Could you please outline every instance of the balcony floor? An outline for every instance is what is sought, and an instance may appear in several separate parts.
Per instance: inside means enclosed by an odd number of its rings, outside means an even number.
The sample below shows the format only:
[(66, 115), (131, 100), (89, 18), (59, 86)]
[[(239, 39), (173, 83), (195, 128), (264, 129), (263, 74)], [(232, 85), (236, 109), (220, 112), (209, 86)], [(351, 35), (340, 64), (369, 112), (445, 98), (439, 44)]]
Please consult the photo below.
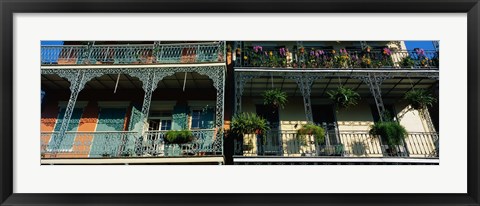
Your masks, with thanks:
[(233, 159), (235, 165), (263, 165), (267, 164), (280, 165), (297, 165), (295, 164), (304, 165), (390, 165), (388, 164), (397, 165), (439, 165), (439, 158), (427, 158), (395, 157), (381, 157), (377, 158), (373, 157), (290, 157), (268, 156), (256, 156), (252, 157), (238, 156), (234, 156), (234, 161)]
[(185, 165), (194, 164), (217, 165), (224, 165), (224, 156), (205, 156), (203, 157), (142, 157), (136, 158), (132, 157), (128, 158), (76, 158), (74, 159), (70, 158), (58, 159), (60, 158), (50, 159), (42, 159), (41, 162), (42, 165), (135, 165), (158, 164), (178, 164)]

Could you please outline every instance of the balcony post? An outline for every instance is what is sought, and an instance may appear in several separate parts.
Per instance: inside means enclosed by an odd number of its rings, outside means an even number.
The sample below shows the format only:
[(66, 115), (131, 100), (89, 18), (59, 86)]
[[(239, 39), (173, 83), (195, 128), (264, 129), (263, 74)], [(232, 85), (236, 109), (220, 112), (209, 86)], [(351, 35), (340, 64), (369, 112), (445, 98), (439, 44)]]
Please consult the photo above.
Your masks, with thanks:
[(153, 63), (158, 63), (161, 61), (157, 60), (157, 55), (158, 57), (160, 52), (161, 46), (161, 41), (154, 41), (152, 53)]
[(153, 93), (157, 87), (158, 82), (162, 80), (166, 76), (172, 75), (176, 72), (170, 70), (166, 71), (163, 71), (156, 68), (150, 69), (139, 69), (132, 71), (128, 71), (129, 76), (137, 77), (142, 83), (142, 87), (145, 93), (144, 96), (141, 113), (142, 113), (142, 130), (146, 129), (149, 110), (150, 108), (151, 98)]
[(296, 76), (284, 77), (287, 78), (292, 79), (296, 82), (303, 97), (304, 104), (304, 108), (307, 122), (313, 122), (313, 116), (311, 108), (311, 101), (310, 97), (311, 93), (311, 88), (313, 84), (314, 81), (320, 77), (316, 76), (300, 75), (294, 75)]
[(234, 83), (235, 88), (235, 92), (234, 109), (234, 114), (240, 113), (241, 111), (242, 97), (243, 89), (244, 85), (241, 79), (243, 78), (241, 74), (239, 73), (235, 73), (234, 77), (235, 85)]
[(93, 46), (95, 42), (93, 41), (89, 41), (86, 46), (85, 49), (81, 55), (82, 60), (81, 63), (84, 64), (90, 64), (91, 55)]
[(76, 102), (77, 97), (80, 92), (84, 88), (85, 84), (93, 78), (104, 74), (100, 72), (94, 72), (87, 70), (64, 69), (66, 70), (61, 70), (55, 71), (57, 70), (42, 71), (42, 73), (47, 74), (56, 74), (63, 78), (67, 79), (70, 83), (70, 91), (71, 93), (65, 111), (64, 117), (61, 125), (60, 126), (59, 135), (53, 138), (53, 148), (56, 149), (59, 147), (65, 136)]
[(387, 77), (385, 76), (377, 76), (374, 74), (369, 73), (365, 76), (364, 76), (359, 77), (362, 81), (368, 85), (371, 93), (372, 93), (376, 105), (380, 120), (383, 121), (383, 115), (385, 111), (385, 109), (382, 98), (381, 94), (381, 90), (380, 87), (382, 83)]
[(215, 141), (215, 145), (217, 148), (221, 148), (221, 154), (223, 155), (223, 138), (224, 116), (224, 109), (225, 79), (225, 69), (227, 68), (218, 68), (217, 71), (216, 78), (216, 82), (214, 79), (214, 88), (215, 86), (217, 92), (216, 97), (215, 123), (217, 130)]
[[(234, 44), (234, 51), (231, 52), (234, 53), (235, 58), (234, 62), (234, 66), (239, 67), (240, 67), (244, 64), (242, 64), (243, 58), (241, 54), (241, 53), (244, 48), (242, 47), (242, 43), (244, 42), (239, 41), (235, 41)], [(239, 54), (237, 54), (237, 49), (241, 50), (240, 51)]]
[(234, 79), (235, 85), (234, 83), (235, 91), (234, 110), (234, 114), (240, 113), (242, 111), (241, 107), (242, 101), (242, 97), (244, 90), (245, 83), (250, 80), (256, 77), (256, 75), (250, 75), (244, 74), (241, 72), (235, 72)]

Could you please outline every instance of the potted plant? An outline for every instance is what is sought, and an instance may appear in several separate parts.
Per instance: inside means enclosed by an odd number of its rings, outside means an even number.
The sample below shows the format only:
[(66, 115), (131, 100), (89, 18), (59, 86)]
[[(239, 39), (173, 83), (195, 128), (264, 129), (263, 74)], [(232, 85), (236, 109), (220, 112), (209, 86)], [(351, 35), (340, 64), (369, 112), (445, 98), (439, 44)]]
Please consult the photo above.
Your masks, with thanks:
[(284, 108), (284, 107), (288, 100), (286, 99), (288, 98), (287, 94), (279, 89), (272, 89), (265, 91), (263, 94), (264, 101), (264, 105), (271, 105), (275, 112), (276, 107), (277, 108)]
[(302, 145), (306, 145), (307, 143), (306, 137), (310, 135), (312, 135), (317, 145), (320, 145), (324, 143), (325, 141), (325, 130), (320, 126), (316, 125), (312, 123), (309, 123), (304, 125), (299, 129), (297, 131), (297, 136), (299, 139)]
[(364, 49), (366, 53), (370, 53), (371, 51), (371, 46), (367, 45), (366, 45)]
[(358, 102), (360, 99), (360, 95), (352, 89), (341, 86), (336, 89), (337, 90), (332, 90), (326, 93), (328, 94), (330, 99), (333, 100), (336, 106), (342, 108), (347, 109), (358, 104)]
[(405, 139), (407, 135), (407, 131), (406, 130), (403, 126), (396, 122), (392, 121), (387, 121), (383, 122), (376, 122), (373, 126), (372, 124), (370, 131), (368, 132), (372, 135), (381, 137), (385, 142), (384, 143), (389, 146), (389, 154), (395, 154), (399, 151), (395, 151), (395, 146), (400, 145), (401, 145), (403, 140)]
[(165, 133), (165, 142), (168, 144), (184, 144), (193, 141), (193, 135), (191, 131), (187, 130), (171, 130)]
[(429, 106), (433, 106), (433, 103), (437, 102), (437, 99), (430, 94), (427, 90), (421, 89), (412, 89), (405, 94), (404, 98), (409, 104), (413, 109), (417, 110), (424, 109)]
[(372, 66), (372, 60), (368, 57), (364, 55), (362, 59), (361, 60), (361, 64), (362, 68), (371, 68)]
[(233, 133), (242, 135), (249, 134), (262, 134), (269, 130), (267, 120), (253, 113), (240, 113), (235, 115), (232, 119), (231, 126), (231, 130)]
[(394, 63), (391, 56), (392, 54), (391, 50), (387, 47), (385, 47), (384, 49), (383, 47), (382, 54), (382, 67), (391, 67), (395, 64)]
[(341, 54), (334, 56), (334, 60), (338, 68), (349, 68), (350, 56), (346, 49), (340, 49), (339, 52)]
[(401, 60), (400, 65), (401, 67), (406, 68), (410, 68), (414, 67), (415, 63), (414, 61), (411, 57), (407, 56), (408, 57), (405, 57)]
[(253, 149), (252, 139), (246, 139), (244, 135), (251, 134), (263, 134), (269, 130), (267, 120), (253, 113), (238, 113), (232, 118), (231, 125), (231, 131), (234, 135), (238, 135), (238, 136), (242, 141), (244, 150), (249, 150)]

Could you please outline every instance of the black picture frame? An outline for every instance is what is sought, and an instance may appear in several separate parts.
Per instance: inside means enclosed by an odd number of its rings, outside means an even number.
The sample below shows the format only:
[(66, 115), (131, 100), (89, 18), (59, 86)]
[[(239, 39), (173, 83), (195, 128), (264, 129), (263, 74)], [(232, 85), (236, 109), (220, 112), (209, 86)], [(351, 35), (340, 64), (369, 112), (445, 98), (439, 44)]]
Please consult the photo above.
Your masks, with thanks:
[[(478, 121), (479, 79), (479, 18), (480, 8), (478, 0), (386, 0), (382, 1), (374, 0), (303, 0), (299, 1), (289, 0), (264, 0), (248, 1), (234, 0), (230, 1), (214, 0), (145, 0), (141, 1), (129, 0), (101, 0), (97, 1), (89, 0), (82, 1), (50, 0), (0, 0), (0, 4), (2, 20), (0, 44), (1, 48), (0, 62), (2, 67), (0, 74), (1, 91), (0, 96), (0, 142), (1, 146), (0, 161), (0, 185), (1, 205), (161, 205), (343, 205), (480, 205), (479, 186), (479, 125)], [(27, 194), (13, 193), (13, 114), (12, 110), (15, 106), (13, 102), (13, 14), (18, 13), (59, 13), (57, 12), (69, 13), (90, 12), (95, 13), (132, 12), (165, 12), (169, 13), (198, 12), (297, 12), (302, 13), (306, 12), (387, 13), (413, 13), (417, 12), (434, 13), (468, 13), (468, 151), (468, 192), (464, 194), (269, 194), (267, 190), (265, 194)], [(225, 188), (225, 193), (229, 193), (229, 188)]]

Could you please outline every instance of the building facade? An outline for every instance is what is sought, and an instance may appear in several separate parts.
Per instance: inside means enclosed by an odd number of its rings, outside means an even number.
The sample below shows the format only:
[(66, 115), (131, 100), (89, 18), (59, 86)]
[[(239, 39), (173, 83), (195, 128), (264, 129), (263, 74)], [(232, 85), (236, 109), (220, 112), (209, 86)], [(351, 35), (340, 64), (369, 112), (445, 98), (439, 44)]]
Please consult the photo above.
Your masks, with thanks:
[[(204, 42), (67, 42), (63, 45), (54, 45), (42, 46), (42, 64), (41, 68), (43, 97), (42, 96), (41, 147), (43, 164), (153, 164), (157, 163), (214, 164), (223, 164), (223, 140), (225, 65), (225, 42), (221, 41)], [(167, 144), (165, 137), (170, 130), (188, 130), (195, 136), (195, 140), (186, 144)]]
[[(439, 72), (439, 50), (426, 51), (421, 48), (408, 51), (403, 41), (315, 41), (265, 41), (261, 42), (241, 41), (214, 41), (210, 42), (65, 42), (61, 45), (42, 45), (42, 133), (41, 138), (42, 164), (226, 164), (372, 164), (439, 164), (438, 102), (422, 110), (413, 109), (403, 98), (406, 93), (417, 88), (428, 91), (438, 98)], [(233, 115), (244, 112), (254, 113), (268, 120), (270, 130), (262, 134), (246, 134), (240, 139), (227, 135)], [(371, 125), (387, 119), (400, 123), (407, 130), (407, 137), (397, 145), (386, 144), (382, 138), (369, 133)], [(358, 104), (347, 109), (339, 108), (329, 97), (328, 93), (340, 87), (349, 88), (361, 95)], [(274, 111), (264, 105), (262, 93), (272, 89), (281, 90), (289, 96), (285, 106)], [(307, 123), (319, 125), (325, 130), (325, 141), (316, 143), (311, 135), (305, 140), (300, 139), (297, 130)], [(187, 143), (174, 143), (167, 141), (168, 131), (190, 130), (194, 138)], [(406, 66), (403, 61), (407, 56), (412, 62)]]
[[(328, 42), (283, 42), (232, 42), (236, 50), (232, 51), (235, 61), (234, 68), (235, 84), (234, 113), (246, 112), (255, 113), (266, 118), (270, 124), (270, 131), (263, 135), (251, 134), (235, 143), (234, 164), (426, 164), (438, 164), (438, 104), (423, 110), (413, 110), (404, 99), (404, 94), (413, 89), (421, 89), (433, 92), (438, 98), (438, 82), (439, 78), (438, 61), (438, 51), (426, 51), (420, 48), (408, 51), (403, 41), (390, 42), (366, 42), (356, 41), (340, 42), (336, 41)], [(399, 145), (388, 145), (382, 138), (369, 134), (370, 127), (376, 122), (382, 121), (383, 115), (378, 114), (388, 114), (393, 121), (398, 122), (407, 130), (407, 138)], [(361, 99), (356, 106), (347, 109), (337, 108), (327, 93), (340, 87), (349, 88), (359, 93)], [(288, 94), (288, 101), (284, 107), (271, 112), (264, 106), (263, 92), (272, 89), (278, 89)], [(308, 122), (312, 122), (323, 127), (326, 133), (325, 142), (316, 143), (311, 135), (306, 142), (298, 137), (297, 131)], [(412, 61), (408, 67), (401, 61), (407, 57)]]

